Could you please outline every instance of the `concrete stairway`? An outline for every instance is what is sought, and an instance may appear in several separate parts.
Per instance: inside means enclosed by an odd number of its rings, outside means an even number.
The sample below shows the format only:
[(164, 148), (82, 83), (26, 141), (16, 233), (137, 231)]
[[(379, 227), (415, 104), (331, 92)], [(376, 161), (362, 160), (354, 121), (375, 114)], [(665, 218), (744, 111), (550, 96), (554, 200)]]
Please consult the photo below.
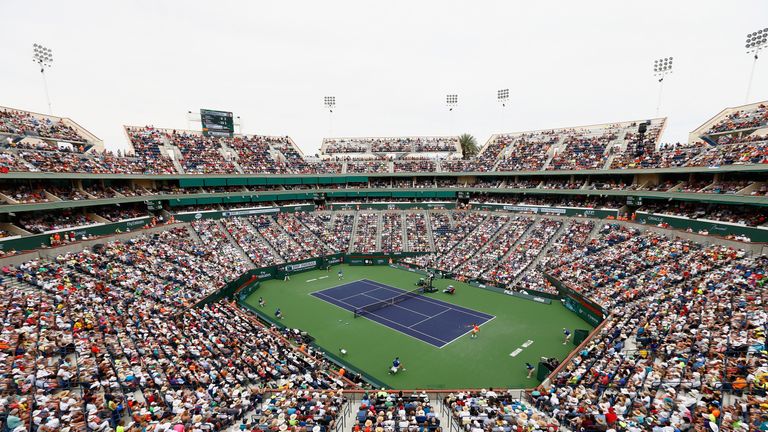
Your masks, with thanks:
[(351, 253), (354, 251), (355, 239), (355, 237), (359, 220), (359, 212), (355, 212), (354, 214), (354, 218), (352, 226), (352, 233), (350, 237), (348, 252)]
[(406, 212), (403, 212), (399, 214), (401, 221), (400, 220), (401, 226), (401, 230), (403, 250), (405, 251), (408, 247), (408, 239), (406, 227)]
[(555, 155), (556, 154), (560, 154), (565, 148), (563, 143), (565, 136), (561, 136), (558, 142), (551, 146), (549, 151), (548, 158), (544, 164), (541, 169), (545, 171), (551, 163)]
[(513, 280), (510, 285), (515, 286), (519, 281), (525, 274), (528, 269), (534, 269), (544, 256), (546, 256), (550, 250), (554, 242), (564, 235), (570, 222), (566, 221), (561, 221), (563, 222), (559, 229), (552, 236), (547, 244), (536, 257), (534, 260), (533, 260), (526, 266), (521, 271)]
[[(485, 244), (475, 251), (472, 255), (473, 257), (482, 255), (484, 251), (492, 247), (496, 247), (495, 240), (501, 233), (508, 230), (512, 222), (513, 217), (511, 217), (489, 238)], [(451, 270), (455, 271), (468, 261), (471, 261), (472, 257), (468, 260), (463, 260), (457, 263)], [(463, 238), (457, 245), (465, 240)], [(468, 237), (472, 235), (471, 233), (466, 236)], [(479, 227), (481, 224), (478, 224)]]
[(432, 230), (432, 226), (430, 222), (430, 212), (425, 210), (424, 214), (426, 219), (426, 225), (427, 239), (429, 243), (429, 247), (431, 251), (435, 251), (435, 245), (434, 238)]
[(515, 249), (520, 242), (527, 238), (532, 230), (536, 227), (539, 222), (538, 220), (534, 220), (513, 244), (507, 252), (500, 258), (499, 263), (504, 262)]
[(186, 227), (185, 227), (193, 241), (198, 244), (203, 244), (202, 240), (201, 239), (194, 228), (193, 228), (192, 224), (187, 224)]
[(377, 212), (376, 237), (376, 246), (375, 250), (377, 251), (381, 251), (381, 246), (382, 222), (383, 212)]
[(219, 220), (214, 220), (216, 225), (222, 232), (229, 242), (243, 259), (244, 259), (247, 264), (249, 269), (256, 268), (256, 266), (251, 260), (248, 255), (239, 243), (232, 236)]
[(273, 246), (258, 230), (251, 222), (248, 218), (241, 218), (243, 224), (251, 228), (251, 230), (256, 238), (271, 252), (275, 258), (279, 257), (284, 262), (284, 258)]
[(595, 238), (598, 234), (603, 225), (603, 224), (600, 223), (600, 221), (595, 221), (595, 225), (594, 227), (590, 233), (588, 238), (591, 239)]

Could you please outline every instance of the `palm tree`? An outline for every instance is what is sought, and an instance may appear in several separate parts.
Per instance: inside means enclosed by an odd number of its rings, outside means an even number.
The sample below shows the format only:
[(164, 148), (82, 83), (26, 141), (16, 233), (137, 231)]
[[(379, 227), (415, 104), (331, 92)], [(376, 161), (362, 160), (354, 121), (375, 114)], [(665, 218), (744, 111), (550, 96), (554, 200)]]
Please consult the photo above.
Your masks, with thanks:
[(462, 159), (469, 159), (477, 155), (479, 149), (478, 148), (477, 143), (475, 139), (472, 135), (464, 133), (459, 138), (459, 142), (461, 147), (462, 155)]

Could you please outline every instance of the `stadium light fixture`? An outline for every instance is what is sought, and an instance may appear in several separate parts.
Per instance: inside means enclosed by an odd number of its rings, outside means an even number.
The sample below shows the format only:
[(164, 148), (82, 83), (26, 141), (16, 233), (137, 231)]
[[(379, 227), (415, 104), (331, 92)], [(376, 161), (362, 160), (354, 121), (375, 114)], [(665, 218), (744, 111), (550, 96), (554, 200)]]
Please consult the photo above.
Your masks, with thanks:
[(458, 104), (458, 95), (456, 94), (447, 94), (446, 97), (446, 105), (449, 109), (449, 111), (453, 111), (453, 110)]
[(509, 89), (501, 89), (497, 91), (497, 101), (500, 103), (502, 107), (505, 107), (509, 99)]
[(33, 46), (33, 61), (40, 66), (40, 70), (43, 80), (46, 97), (49, 109), (49, 114), (53, 115), (52, 106), (49, 93), (46, 76), (45, 75), (45, 69), (51, 67), (53, 62), (53, 55), (51, 49), (36, 43)]
[(745, 49), (748, 54), (754, 54), (754, 58), (751, 71), (745, 100), (745, 104), (749, 102), (749, 98), (753, 79), (757, 61), (758, 60), (760, 51), (768, 46), (768, 28), (764, 28), (764, 29), (753, 32), (746, 35)]
[(673, 69), (673, 57), (666, 57), (654, 61), (653, 68), (654, 76), (658, 77), (659, 89), (656, 111), (656, 117), (658, 117), (660, 109), (662, 97), (663, 87), (664, 78), (668, 75), (672, 73)]
[(333, 112), (336, 106), (336, 100), (335, 96), (324, 96), (324, 104), (325, 108), (329, 110), (328, 118), (329, 116), (329, 137), (333, 137)]
[(336, 107), (336, 101), (335, 96), (325, 96), (324, 99), (324, 106), (332, 113), (334, 108)]

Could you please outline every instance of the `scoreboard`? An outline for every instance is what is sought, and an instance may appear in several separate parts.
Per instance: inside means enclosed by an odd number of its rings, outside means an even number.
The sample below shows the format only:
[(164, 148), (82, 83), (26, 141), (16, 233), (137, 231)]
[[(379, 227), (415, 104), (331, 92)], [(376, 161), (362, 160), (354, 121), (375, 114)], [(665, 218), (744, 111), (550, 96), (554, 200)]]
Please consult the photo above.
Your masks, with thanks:
[(203, 136), (232, 136), (234, 132), (234, 126), (233, 113), (231, 112), (201, 109), (200, 112)]
[(643, 205), (643, 201), (641, 196), (627, 196), (627, 206), (634, 206), (638, 207)]

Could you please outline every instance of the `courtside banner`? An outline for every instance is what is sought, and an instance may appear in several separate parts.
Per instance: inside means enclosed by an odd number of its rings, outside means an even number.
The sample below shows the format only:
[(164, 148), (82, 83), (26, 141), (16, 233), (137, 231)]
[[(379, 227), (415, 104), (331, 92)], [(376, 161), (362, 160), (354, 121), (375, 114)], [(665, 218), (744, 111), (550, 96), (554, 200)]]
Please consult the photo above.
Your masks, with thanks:
[(318, 263), (315, 259), (310, 261), (299, 263), (286, 265), (284, 269), (285, 271), (292, 272), (311, 269), (317, 267)]
[(544, 304), (551, 304), (552, 300), (541, 296), (537, 296), (531, 295), (525, 293), (512, 290), (504, 290), (504, 293), (508, 295)]
[(226, 211), (222, 212), (221, 217), (231, 217), (252, 215), (261, 214), (268, 214), (281, 212), (279, 208), (273, 208), (265, 208), (247, 209), (235, 211)]

